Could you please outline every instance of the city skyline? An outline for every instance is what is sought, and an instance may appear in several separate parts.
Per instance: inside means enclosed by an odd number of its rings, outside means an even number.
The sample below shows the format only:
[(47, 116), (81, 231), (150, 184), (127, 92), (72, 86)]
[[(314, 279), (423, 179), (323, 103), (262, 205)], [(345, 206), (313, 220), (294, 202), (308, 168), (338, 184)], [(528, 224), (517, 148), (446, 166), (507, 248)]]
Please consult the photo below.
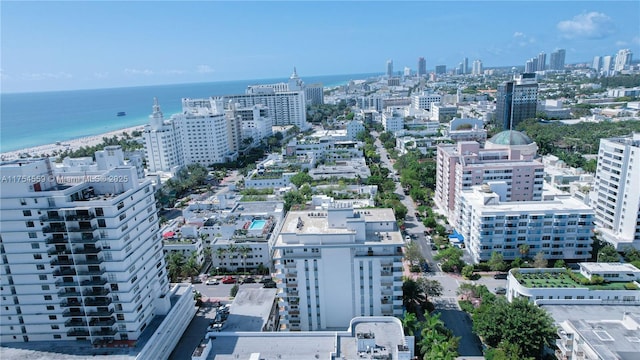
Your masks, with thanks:
[[(25, 2), (3, 1), (1, 14), (2, 46), (1, 91), (5, 93), (102, 88), (272, 78), (297, 66), (302, 77), (318, 75), (385, 72), (386, 61), (392, 59), (396, 70), (410, 67), (415, 73), (418, 58), (424, 56), (429, 73), (439, 64), (453, 69), (465, 58), (482, 60), (484, 67), (521, 66), (530, 58), (542, 52), (549, 54), (558, 49), (566, 49), (566, 63), (591, 62), (594, 56), (615, 55), (618, 50), (628, 48), (633, 53), (640, 53), (640, 35), (637, 25), (638, 1), (579, 1), (549, 2), (459, 1), (453, 2), (431, 1), (401, 2), (341, 2), (337, 17), (335, 3), (307, 2), (101, 2)], [(491, 21), (496, 18), (510, 21)]]

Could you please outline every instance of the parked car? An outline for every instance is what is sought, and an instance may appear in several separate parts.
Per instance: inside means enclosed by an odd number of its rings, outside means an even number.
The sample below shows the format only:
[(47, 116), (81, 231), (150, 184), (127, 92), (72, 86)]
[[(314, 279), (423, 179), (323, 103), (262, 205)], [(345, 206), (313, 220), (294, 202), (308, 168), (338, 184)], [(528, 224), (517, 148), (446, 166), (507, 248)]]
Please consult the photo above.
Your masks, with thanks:
[(498, 295), (505, 295), (507, 291), (506, 292), (506, 288), (501, 287), (497, 287), (495, 290), (495, 293)]
[(507, 279), (508, 275), (507, 273), (498, 273), (494, 275), (494, 279)]
[(246, 277), (248, 278), (243, 279), (241, 283), (244, 284), (250, 283), (254, 283), (256, 282), (254, 278), (250, 277)]
[(221, 283), (218, 280), (214, 279), (210, 279), (206, 281), (206, 285), (218, 285)]
[(273, 281), (270, 277), (266, 277), (262, 279), (258, 282), (264, 284), (269, 282), (273, 282)]
[(269, 281), (271, 282), (265, 282), (263, 286), (263, 288), (276, 288), (277, 286), (275, 282), (273, 281)]
[(226, 276), (222, 279), (222, 283), (225, 284), (231, 284), (236, 283), (236, 279), (231, 276)]

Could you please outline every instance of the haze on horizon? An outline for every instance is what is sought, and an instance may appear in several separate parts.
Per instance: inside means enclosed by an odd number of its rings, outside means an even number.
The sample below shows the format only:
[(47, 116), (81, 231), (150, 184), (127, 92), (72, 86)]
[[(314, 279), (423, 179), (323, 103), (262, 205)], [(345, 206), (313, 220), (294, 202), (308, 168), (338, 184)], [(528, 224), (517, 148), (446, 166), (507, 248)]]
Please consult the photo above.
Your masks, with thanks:
[(104, 88), (287, 77), (295, 65), (302, 79), (306, 76), (384, 72), (387, 59), (393, 59), (395, 72), (407, 66), (415, 70), (418, 57), (425, 56), (428, 70), (441, 63), (451, 69), (465, 58), (482, 60), (485, 67), (524, 65), (525, 61), (541, 52), (550, 53), (561, 48), (566, 49), (566, 63), (589, 62), (597, 55), (614, 55), (620, 48), (627, 48), (640, 57), (640, 31), (638, 25), (640, 2), (632, 1), (429, 1), (397, 2), (376, 1), (320, 2), (214, 2), (206, 1), (184, 2), (145, 1), (133, 2), (80, 1), (64, 2), (32, 2), (2, 1), (0, 16), (2, 39), (0, 78), (2, 93)]

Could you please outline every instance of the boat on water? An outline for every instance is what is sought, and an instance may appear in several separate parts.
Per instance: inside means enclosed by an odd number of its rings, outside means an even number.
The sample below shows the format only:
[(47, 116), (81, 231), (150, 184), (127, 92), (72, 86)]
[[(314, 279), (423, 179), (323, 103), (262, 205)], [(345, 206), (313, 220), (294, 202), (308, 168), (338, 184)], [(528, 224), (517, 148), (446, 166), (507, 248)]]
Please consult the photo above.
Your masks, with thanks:
[(126, 112), (122, 111), (121, 111), (117, 113), (117, 116), (126, 116)]

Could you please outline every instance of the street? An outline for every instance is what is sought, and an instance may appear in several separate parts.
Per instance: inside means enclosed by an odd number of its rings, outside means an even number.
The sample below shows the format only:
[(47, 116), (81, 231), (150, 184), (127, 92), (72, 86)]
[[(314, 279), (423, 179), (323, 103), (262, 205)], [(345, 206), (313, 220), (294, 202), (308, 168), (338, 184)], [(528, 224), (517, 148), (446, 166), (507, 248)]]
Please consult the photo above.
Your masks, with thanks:
[[(417, 244), (422, 255), (429, 264), (432, 271), (426, 275), (431, 279), (439, 281), (443, 288), (441, 296), (430, 299), (433, 303), (437, 312), (441, 314), (440, 318), (448, 329), (452, 331), (454, 336), (460, 337), (458, 352), (460, 356), (483, 356), (482, 344), (479, 338), (472, 332), (472, 321), (469, 315), (460, 309), (457, 302), (457, 290), (462, 280), (461, 276), (455, 276), (442, 272), (433, 257), (434, 253), (424, 235), (425, 225), (415, 217), (416, 208), (411, 196), (405, 195), (400, 182), (396, 180), (396, 188), (395, 192), (399, 197), (401, 202), (407, 209), (407, 215), (405, 219), (405, 232), (411, 236), (413, 242)], [(392, 173), (395, 171), (388, 153), (379, 140), (377, 131), (371, 133), (376, 139), (374, 143), (379, 151), (382, 165), (387, 167)], [(494, 288), (488, 286), (491, 291)]]

